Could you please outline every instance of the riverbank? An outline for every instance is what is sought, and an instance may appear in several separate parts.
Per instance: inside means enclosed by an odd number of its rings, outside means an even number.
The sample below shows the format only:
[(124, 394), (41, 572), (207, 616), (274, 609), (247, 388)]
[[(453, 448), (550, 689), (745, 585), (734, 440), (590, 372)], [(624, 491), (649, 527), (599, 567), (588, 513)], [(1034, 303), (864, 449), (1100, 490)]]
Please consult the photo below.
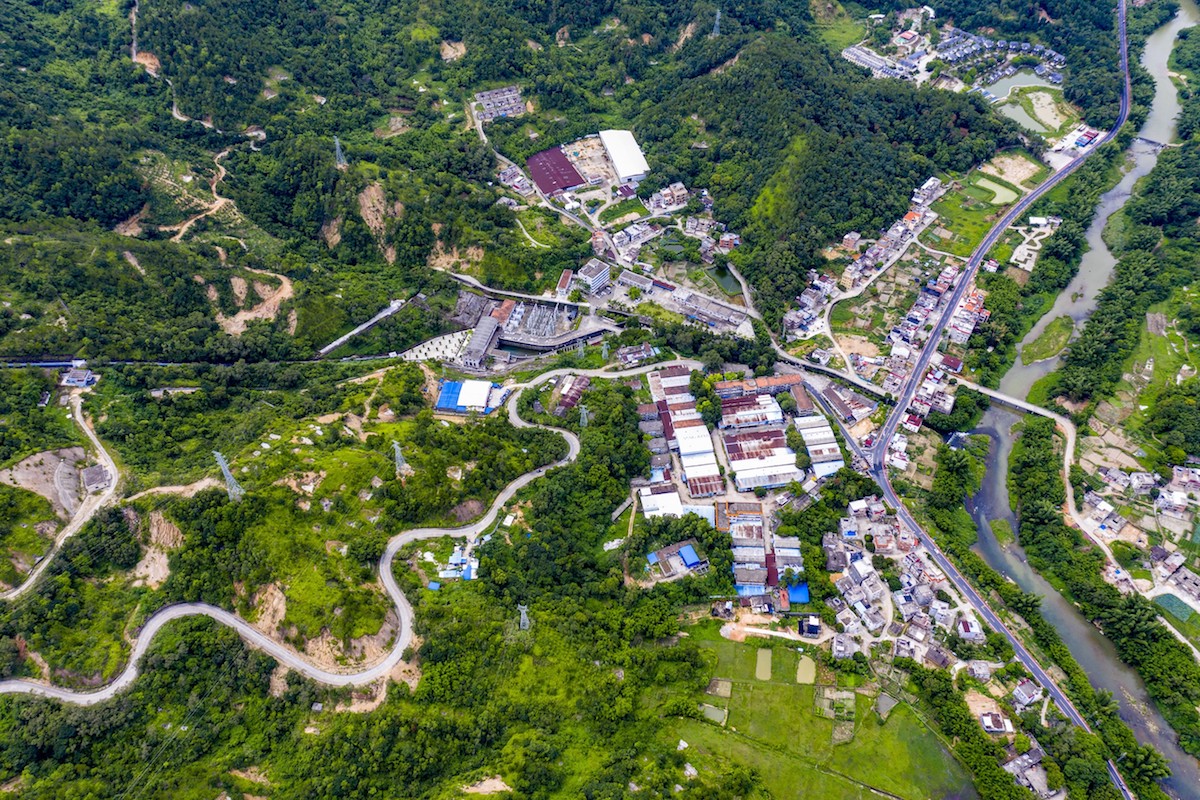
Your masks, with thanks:
[[(1086, 665), (1090, 685), (1113, 692), (1121, 720), (1133, 730), (1138, 740), (1165, 756), (1174, 774), (1162, 784), (1171, 795), (1186, 800), (1200, 799), (1200, 763), (1181, 749), (1175, 733), (1153, 702), (1141, 676), (1122, 659), (1122, 653), (1049, 581), (1030, 566), (1022, 547), (999, 542), (992, 527), (998, 520), (1022, 531), (1022, 544), (1032, 544), (1028, 523), (1019, 529), (1009, 493), (1009, 463), (1014, 443), (1011, 427), (1020, 419), (1015, 413), (993, 405), (976, 431), (993, 437), (994, 445), (982, 487), (973, 500), (978, 541), (973, 549), (993, 570), (1013, 581), (1023, 591), (1040, 597), (1042, 616), (1052, 625), (1075, 661)], [(1022, 350), (1037, 340), (1054, 321), (1066, 315), (1077, 328), (1092, 315), (1102, 288), (1109, 282), (1117, 263), (1102, 238), (1107, 221), (1123, 207), (1140, 179), (1149, 174), (1158, 161), (1158, 147), (1137, 141), (1129, 148), (1130, 167), (1113, 187), (1102, 194), (1092, 212), (1077, 272), (1036, 324), (1029, 327), (1018, 347)], [(1180, 108), (1176, 88), (1170, 78), (1167, 61), (1179, 31), (1200, 21), (1196, 6), (1190, 1), (1183, 4), (1180, 15), (1148, 37), (1143, 64), (1155, 80), (1155, 100), (1138, 136), (1156, 142), (1172, 141)], [(999, 383), (1002, 393), (1038, 402), (1050, 375), (1061, 363), (1061, 355), (1027, 364), (1018, 359)], [(1049, 577), (1064, 588), (1069, 587), (1060, 574)]]

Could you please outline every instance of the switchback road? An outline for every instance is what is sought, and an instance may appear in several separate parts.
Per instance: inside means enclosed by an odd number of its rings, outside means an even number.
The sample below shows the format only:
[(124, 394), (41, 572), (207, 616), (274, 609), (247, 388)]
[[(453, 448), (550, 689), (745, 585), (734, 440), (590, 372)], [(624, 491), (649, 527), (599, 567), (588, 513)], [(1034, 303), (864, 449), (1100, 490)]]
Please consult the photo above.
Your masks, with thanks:
[[(77, 691), (28, 680), (9, 680), (0, 682), (0, 694), (15, 693), (43, 696), (78, 705), (90, 706), (110, 699), (130, 686), (139, 674), (139, 663), (159, 630), (170, 621), (192, 616), (205, 616), (233, 629), (251, 646), (268, 654), (289, 668), (317, 682), (333, 686), (363, 685), (388, 675), (403, 659), (403, 654), (412, 641), (413, 609), (395, 579), (392, 569), (396, 554), (408, 543), (446, 536), (473, 540), (492, 526), (502, 508), (523, 488), (550, 470), (574, 462), (580, 451), (580, 439), (568, 430), (525, 422), (516, 411), (520, 392), (555, 378), (571, 374), (593, 377), (618, 378), (642, 374), (675, 364), (702, 370), (701, 362), (681, 359), (622, 371), (561, 369), (544, 373), (526, 383), (514, 386), (506, 408), (511, 424), (520, 428), (536, 427), (556, 432), (568, 442), (568, 453), (563, 459), (520, 476), (501, 491), (483, 516), (468, 525), (457, 527), (412, 529), (399, 534), (389, 541), (379, 565), (380, 576), (384, 589), (393, 603), (399, 620), (397, 635), (388, 654), (375, 664), (355, 672), (332, 672), (315, 666), (304, 656), (259, 630), (229, 611), (205, 603), (179, 603), (161, 608), (151, 616), (137, 633), (129, 660), (123, 672), (111, 683), (95, 691)], [(22, 593), (33, 585), (32, 577), (21, 588)], [(103, 449), (89, 430), (89, 435), (103, 454)]]

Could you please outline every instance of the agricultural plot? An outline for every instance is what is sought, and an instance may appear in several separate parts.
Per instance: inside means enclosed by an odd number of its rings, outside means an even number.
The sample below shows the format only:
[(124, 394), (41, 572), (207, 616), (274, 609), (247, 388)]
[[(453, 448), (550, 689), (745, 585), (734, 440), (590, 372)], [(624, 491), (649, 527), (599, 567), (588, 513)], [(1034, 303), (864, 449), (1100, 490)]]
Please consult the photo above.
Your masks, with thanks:
[(767, 681), (771, 680), (772, 674), (772, 651), (768, 648), (763, 648), (758, 650), (756, 660), (755, 676), (758, 681)]
[[(893, 705), (885, 721), (872, 711), (875, 699), (850, 690), (804, 684), (803, 679), (815, 679), (816, 662), (788, 647), (761, 648), (760, 642), (738, 643), (720, 638), (714, 626), (698, 625), (691, 629), (692, 637), (711, 660), (714, 678), (696, 699), (704, 719), (671, 718), (661, 737), (672, 749), (681, 738), (688, 743), (687, 760), (702, 772), (732, 760), (750, 766), (762, 776), (766, 790), (776, 797), (819, 797), (834, 800), (867, 799), (882, 793), (915, 800), (931, 797), (975, 798), (967, 772), (906, 704)], [(771, 680), (758, 679), (761, 651), (770, 652)], [(894, 680), (901, 684), (908, 676), (895, 670)], [(726, 707), (723, 727), (717, 719), (723, 703)], [(727, 700), (719, 696), (727, 684), (732, 694)]]
[(1198, 614), (1180, 598), (1172, 594), (1167, 594), (1154, 598), (1154, 603), (1165, 612), (1161, 614), (1168, 623), (1182, 634), (1194, 645), (1200, 647), (1200, 614)]
[(1007, 206), (1021, 195), (1020, 190), (997, 177), (974, 172), (964, 181), (957, 182), (957, 187), (931, 206), (940, 218), (921, 235), (920, 240), (930, 247), (960, 256), (969, 256)]

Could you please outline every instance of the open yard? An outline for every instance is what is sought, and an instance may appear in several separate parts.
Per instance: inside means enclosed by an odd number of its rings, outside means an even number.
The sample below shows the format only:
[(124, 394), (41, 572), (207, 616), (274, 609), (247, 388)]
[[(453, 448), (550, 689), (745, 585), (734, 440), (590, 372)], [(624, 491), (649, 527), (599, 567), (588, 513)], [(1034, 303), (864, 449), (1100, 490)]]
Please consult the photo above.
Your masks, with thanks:
[(980, 167), (980, 172), (1000, 179), (1009, 184), (1025, 188), (1032, 188), (1041, 183), (1050, 173), (1050, 168), (1036, 159), (1033, 155), (1023, 150), (1011, 150), (997, 155), (990, 161)]

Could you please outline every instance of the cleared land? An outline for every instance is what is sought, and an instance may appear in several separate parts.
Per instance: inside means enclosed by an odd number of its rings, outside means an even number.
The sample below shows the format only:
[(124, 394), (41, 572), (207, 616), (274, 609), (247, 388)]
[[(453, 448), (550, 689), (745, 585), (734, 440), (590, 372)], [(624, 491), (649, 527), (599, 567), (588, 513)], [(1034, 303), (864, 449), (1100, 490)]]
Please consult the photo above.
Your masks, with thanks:
[(1001, 179), (1009, 184), (1026, 188), (1032, 188), (1041, 183), (1050, 172), (1050, 168), (1039, 162), (1030, 154), (1019, 150), (998, 154), (989, 162), (980, 167), (980, 172)]

